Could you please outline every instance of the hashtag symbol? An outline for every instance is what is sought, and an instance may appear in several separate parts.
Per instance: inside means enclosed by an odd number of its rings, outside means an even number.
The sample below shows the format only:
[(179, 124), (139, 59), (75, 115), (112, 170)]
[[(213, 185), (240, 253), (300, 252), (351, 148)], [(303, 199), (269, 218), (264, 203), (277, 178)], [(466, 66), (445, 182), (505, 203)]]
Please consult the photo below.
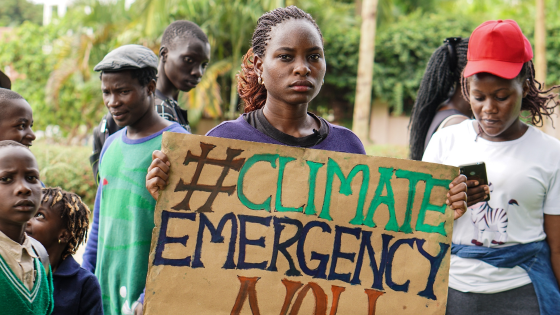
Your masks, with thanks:
[[(190, 183), (186, 184), (181, 178), (175, 189), (175, 192), (183, 191), (187, 191), (185, 198), (178, 204), (171, 209), (177, 210), (191, 210), (189, 202), (194, 191), (210, 192), (210, 195), (203, 206), (196, 210), (198, 212), (212, 212), (212, 204), (219, 193), (226, 193), (231, 196), (235, 190), (236, 185), (230, 186), (223, 186), (223, 182), (231, 168), (239, 172), (245, 161), (245, 158), (233, 159), (241, 154), (244, 150), (227, 148), (225, 160), (214, 159), (208, 157), (209, 152), (215, 148), (215, 145), (200, 142), (200, 146), (202, 151), (200, 156), (193, 155), (189, 149), (183, 165), (187, 165), (191, 162), (197, 162), (197, 167)], [(213, 165), (223, 167), (221, 174), (215, 185), (203, 185), (198, 183), (204, 165)]]

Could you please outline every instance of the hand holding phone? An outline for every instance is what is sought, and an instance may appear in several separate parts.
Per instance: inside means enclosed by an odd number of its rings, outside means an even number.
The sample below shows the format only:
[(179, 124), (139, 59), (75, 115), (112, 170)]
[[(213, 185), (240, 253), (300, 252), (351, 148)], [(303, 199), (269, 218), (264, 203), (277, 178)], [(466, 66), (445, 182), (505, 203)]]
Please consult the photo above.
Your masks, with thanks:
[[(488, 182), (485, 164), (484, 162), (477, 162), (471, 164), (459, 165), (460, 173), (466, 176), (468, 181), (467, 184), (468, 189), (467, 193), (469, 206), (475, 203), (482, 201), (490, 201), (489, 189), (487, 188)], [(474, 186), (474, 181), (478, 181), (478, 185)], [(485, 195), (488, 197), (484, 198), (484, 196)], [(479, 200), (482, 197), (484, 199)]]

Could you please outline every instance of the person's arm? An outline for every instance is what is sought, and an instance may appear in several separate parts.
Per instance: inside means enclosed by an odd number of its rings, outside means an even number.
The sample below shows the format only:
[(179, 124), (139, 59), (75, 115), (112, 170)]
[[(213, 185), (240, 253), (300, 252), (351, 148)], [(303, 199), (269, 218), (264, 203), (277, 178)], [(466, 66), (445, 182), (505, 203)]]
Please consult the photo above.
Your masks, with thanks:
[(167, 185), (170, 163), (166, 154), (158, 150), (155, 150), (152, 155), (152, 162), (148, 169), (146, 180), (146, 187), (154, 199), (157, 200), (158, 198), (159, 191), (164, 189)]
[(84, 282), (81, 293), (79, 311), (79, 315), (94, 315), (103, 314), (103, 310), (101, 292), (99, 283), (96, 277), (91, 274)]
[(94, 209), (93, 221), (92, 228), (90, 232), (83, 257), (82, 267), (92, 273), (95, 273), (97, 254), (99, 222), (99, 209), (102, 186), (102, 183), (99, 184), (95, 200)]
[(551, 255), (550, 255), (553, 271), (555, 275), (558, 284), (560, 287), (560, 215), (554, 215), (544, 214), (544, 230), (547, 236), (546, 240), (550, 248)]

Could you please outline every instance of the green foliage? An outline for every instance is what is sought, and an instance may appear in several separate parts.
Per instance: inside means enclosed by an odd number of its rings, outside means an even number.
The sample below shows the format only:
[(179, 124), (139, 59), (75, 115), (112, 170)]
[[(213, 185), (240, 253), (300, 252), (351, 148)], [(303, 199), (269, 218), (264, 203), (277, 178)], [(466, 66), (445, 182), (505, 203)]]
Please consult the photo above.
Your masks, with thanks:
[(96, 186), (88, 159), (91, 152), (90, 147), (78, 146), (68, 146), (48, 144), (44, 142), (38, 141), (30, 148), (37, 160), (40, 172), (40, 178), (47, 187), (60, 187), (65, 190), (78, 194), (92, 210), (94, 202), (97, 187)]
[[(70, 134), (74, 136), (80, 125), (86, 125), (89, 129), (98, 122), (103, 113), (103, 107), (99, 90), (99, 78), (93, 74), (92, 67), (87, 60), (76, 58), (72, 55), (80, 55), (79, 50), (91, 50), (90, 45), (81, 40), (82, 34), (75, 36), (63, 27), (55, 25), (44, 27), (25, 21), (21, 26), (15, 29), (15, 33), (6, 36), (7, 42), (0, 46), (0, 67), (9, 69), (17, 73), (17, 77), (13, 82), (12, 89), (20, 94), (29, 102), (33, 109), (36, 129), (43, 129), (49, 125), (60, 125), (65, 135)], [(90, 56), (86, 51), (85, 55)]]
[(405, 111), (410, 111), (412, 106), (427, 63), (434, 50), (442, 44), (445, 38), (455, 36), (468, 37), (476, 26), (474, 22), (465, 18), (461, 19), (433, 14), (423, 14), (417, 12), (408, 16), (400, 18), (398, 22), (386, 27), (383, 32), (379, 33), (376, 39), (376, 52), (374, 70), (374, 95), (392, 105), (403, 103)]
[(42, 22), (43, 12), (43, 5), (38, 5), (26, 0), (2, 0), (0, 7), (0, 27), (13, 27), (17, 26), (21, 24), (25, 21), (30, 21), (37, 24)]
[[(361, 18), (357, 15), (356, 3), (361, 1), (344, 0), (137, 0), (127, 9), (124, 0), (107, 1), (91, 0), (78, 0), (73, 3), (64, 18), (55, 18), (52, 24), (45, 27), (29, 22), (24, 23), (9, 33), (0, 48), (0, 69), (18, 73), (12, 88), (23, 95), (33, 107), (36, 129), (45, 129), (46, 125), (58, 124), (66, 137), (76, 135), (81, 124), (91, 130), (105, 112), (99, 88), (98, 76), (92, 69), (109, 51), (121, 45), (135, 43), (146, 45), (157, 53), (162, 32), (168, 24), (177, 19), (187, 19), (198, 23), (208, 35), (212, 47), (209, 74), (195, 91), (181, 97), (187, 107), (193, 110), (193, 117), (225, 115), (237, 102), (235, 74), (239, 71), (240, 59), (250, 46), (252, 33), (261, 14), (276, 7), (294, 4), (310, 13), (316, 20), (323, 34), (327, 64), (325, 83), (319, 96), (311, 105), (314, 110), (328, 115), (336, 103), (339, 111), (350, 113), (354, 102), (359, 50)], [(476, 26), (485, 20), (494, 18), (515, 18), (529, 38), (533, 42), (534, 1), (494, 0), (379, 0), (373, 91), (374, 97), (390, 103), (394, 115), (409, 112), (412, 105), (427, 62), (435, 48), (442, 44), (444, 38), (452, 36), (468, 36)], [(560, 82), (560, 62), (557, 57), (560, 47), (560, 21), (555, 18), (560, 0), (547, 0), (548, 56), (548, 85)], [(21, 5), (26, 0), (5, 0), (6, 5), (0, 8), (0, 22), (14, 4)]]

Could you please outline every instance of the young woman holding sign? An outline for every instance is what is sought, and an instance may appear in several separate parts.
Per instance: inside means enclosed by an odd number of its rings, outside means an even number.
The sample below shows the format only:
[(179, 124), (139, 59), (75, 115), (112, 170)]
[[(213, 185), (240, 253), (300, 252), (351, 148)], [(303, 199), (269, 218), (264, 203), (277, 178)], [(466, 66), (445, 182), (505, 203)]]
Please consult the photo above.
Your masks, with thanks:
[[(309, 102), (319, 93), (326, 70), (326, 65), (321, 31), (311, 16), (295, 6), (280, 8), (266, 13), (259, 18), (252, 40), (252, 47), (244, 57), (242, 70), (238, 76), (238, 92), (245, 104), (245, 113), (235, 120), (222, 123), (206, 134), (210, 136), (258, 142), (302, 147), (350, 153), (365, 154), (364, 148), (358, 137), (348, 129), (330, 124), (325, 120), (307, 111)], [(486, 186), (475, 187), (475, 181), (467, 182), (465, 176), (459, 176), (451, 184), (447, 202), (456, 212), (456, 218), (466, 211), (466, 191), (469, 184), (469, 203), (483, 200), (487, 193)], [(167, 185), (169, 163), (166, 155), (160, 151), (154, 151), (152, 163), (148, 171), (146, 185), (153, 197), (157, 200), (158, 191)]]
[(558, 287), (560, 278), (560, 141), (521, 121), (521, 111), (528, 111), (532, 124), (541, 123), (543, 116), (550, 116), (559, 102), (553, 100), (557, 95), (541, 90), (541, 84), (535, 81), (531, 45), (515, 21), (509, 20), (483, 22), (471, 35), (468, 50), (468, 63), (463, 73), (462, 88), (464, 97), (470, 101), (475, 118), (437, 132), (431, 140), (423, 157), (424, 161), (455, 165), (485, 161), (492, 194), (491, 200), (471, 206), (466, 215), (455, 221), (451, 261), (447, 314), (560, 314), (560, 293)]

